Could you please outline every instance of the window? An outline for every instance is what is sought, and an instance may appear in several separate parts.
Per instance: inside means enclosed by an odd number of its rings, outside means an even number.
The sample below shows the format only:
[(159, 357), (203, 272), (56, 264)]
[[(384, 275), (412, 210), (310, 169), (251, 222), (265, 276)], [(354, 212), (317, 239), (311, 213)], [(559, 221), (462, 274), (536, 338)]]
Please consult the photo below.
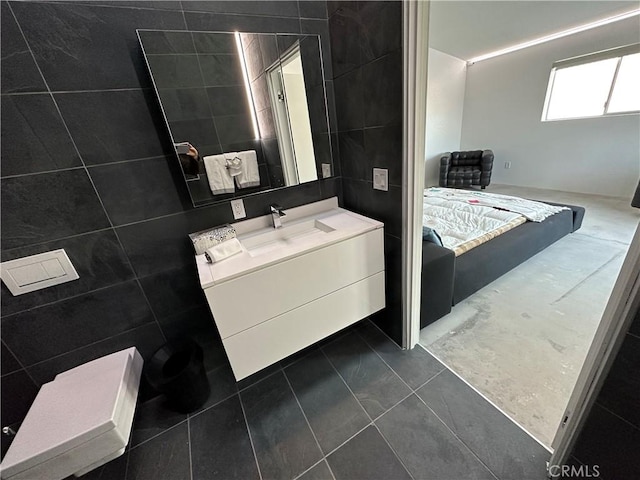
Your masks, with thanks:
[(640, 112), (640, 44), (636, 44), (556, 62), (551, 71), (542, 119), (548, 121)]

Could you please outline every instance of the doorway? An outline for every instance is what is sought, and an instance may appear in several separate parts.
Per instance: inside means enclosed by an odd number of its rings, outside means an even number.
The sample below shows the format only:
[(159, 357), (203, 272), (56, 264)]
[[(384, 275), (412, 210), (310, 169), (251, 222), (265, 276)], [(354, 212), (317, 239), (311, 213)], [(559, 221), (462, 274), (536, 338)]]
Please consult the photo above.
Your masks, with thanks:
[[(591, 318), (590, 332), (582, 331), (583, 338), (580, 347), (576, 347), (574, 351), (582, 360), (571, 366), (572, 376), (572, 381), (567, 383), (568, 387), (564, 388), (563, 393), (564, 405), (568, 401), (594, 335), (623, 260), (638, 220), (637, 213), (628, 206), (628, 200), (623, 208), (624, 201), (611, 198), (603, 198), (602, 194), (598, 198), (572, 197), (572, 193), (549, 189), (522, 189), (521, 196), (562, 203), (587, 204), (587, 215), (591, 212), (595, 213), (584, 225), (584, 230), (576, 238), (586, 244), (591, 243), (591, 251), (611, 253), (607, 258), (602, 257), (602, 262), (598, 265), (594, 261), (590, 272), (588, 267), (583, 278), (573, 278), (573, 284), (564, 292), (559, 294), (549, 303), (571, 300), (571, 296), (580, 293), (585, 301), (579, 307), (587, 307), (586, 312)], [(475, 299), (476, 305), (469, 305), (469, 314), (464, 321), (449, 319), (439, 325), (440, 332), (435, 332), (435, 335), (441, 334), (445, 337), (452, 330), (464, 330), (472, 337), (474, 331), (472, 327), (485, 317), (491, 317), (491, 312), (483, 308), (496, 302), (496, 298), (491, 298), (490, 291), (480, 293), (486, 297), (481, 300)], [(527, 280), (536, 279), (549, 272), (549, 267), (562, 267), (552, 258), (542, 258), (536, 273), (519, 272), (523, 286), (527, 286)], [(559, 418), (550, 423), (544, 443), (549, 447), (562, 416), (563, 406), (553, 415)], [(575, 253), (574, 245), (557, 244), (555, 250), (542, 253), (555, 253), (557, 259), (564, 260), (567, 251)], [(567, 347), (554, 339), (553, 335), (547, 335), (544, 340), (549, 348), (559, 353), (564, 348), (566, 352)], [(466, 349), (465, 345), (456, 342), (450, 337), (445, 349), (455, 353), (459, 350)], [(513, 363), (517, 363), (528, 352), (521, 350), (511, 350)], [(497, 193), (514, 194), (508, 187), (493, 185), (488, 191), (492, 190)], [(596, 298), (588, 292), (595, 292), (595, 288), (589, 289), (589, 284), (594, 283), (602, 287), (602, 281), (607, 282), (607, 287), (598, 289)], [(621, 225), (621, 230), (612, 230), (606, 226), (609, 218), (616, 218), (616, 226)], [(530, 320), (520, 314), (529, 312), (518, 312), (513, 318), (523, 319), (521, 323)], [(479, 374), (475, 382), (479, 384), (486, 380), (486, 371), (484, 375)], [(472, 363), (478, 359), (468, 354), (470, 367), (476, 367)], [(519, 295), (522, 288), (510, 291), (511, 299), (515, 295)], [(487, 335), (486, 341), (490, 348), (492, 340), (491, 335)], [(419, 195), (422, 189), (418, 184), (414, 193)], [(511, 287), (506, 278), (503, 290)], [(430, 139), (428, 129), (426, 140), (428, 146)], [(567, 264), (565, 268), (571, 274), (571, 266)], [(407, 338), (407, 344), (411, 345), (411, 334)], [(580, 315), (580, 312), (573, 312), (574, 318)], [(609, 251), (604, 250), (603, 245), (607, 245)], [(565, 247), (564, 253), (559, 247)], [(424, 340), (420, 343), (429, 343)], [(526, 374), (520, 371), (521, 376)], [(535, 396), (535, 391), (530, 393)], [(409, 333), (413, 330), (408, 328)], [(523, 336), (528, 332), (524, 331)], [(569, 236), (567, 240), (573, 237)]]

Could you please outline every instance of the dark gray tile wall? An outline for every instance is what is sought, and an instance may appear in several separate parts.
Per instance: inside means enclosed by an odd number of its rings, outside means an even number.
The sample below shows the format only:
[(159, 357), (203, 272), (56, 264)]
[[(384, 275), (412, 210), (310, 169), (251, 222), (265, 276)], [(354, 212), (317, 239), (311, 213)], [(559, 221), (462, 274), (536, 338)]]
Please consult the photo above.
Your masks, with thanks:
[[(193, 210), (170, 145), (135, 32), (136, 28), (280, 32), (300, 33), (303, 21), (305, 32), (321, 34), (326, 56), (330, 53), (326, 2), (185, 2), (86, 1), (82, 2), (5, 2), (0, 3), (2, 27), (2, 112), (2, 261), (64, 247), (80, 275), (79, 280), (14, 298), (2, 284), (2, 425), (19, 425), (41, 384), (51, 380), (57, 373), (108, 353), (136, 344), (146, 359), (167, 339), (193, 335), (205, 347), (207, 364), (218, 399), (235, 390), (217, 334), (195, 274), (188, 233), (233, 220), (228, 203)], [(339, 177), (278, 191), (262, 193), (245, 199), (248, 218), (265, 214), (268, 203), (278, 203), (287, 208), (339, 194), (342, 188)], [(174, 435), (157, 449), (187, 449), (185, 432), (177, 428)], [(181, 478), (184, 464), (167, 465), (163, 468)], [(137, 455), (156, 455), (156, 447), (138, 451)], [(3, 435), (3, 452), (8, 445)]]
[(596, 464), (602, 478), (608, 479), (619, 478), (640, 478), (640, 463), (636, 455), (640, 448), (640, 308), (638, 308), (633, 321), (616, 356), (574, 447), (572, 457), (584, 465), (592, 467)]
[[(399, 344), (402, 340), (401, 281), (402, 156), (403, 69), (402, 64), (402, 5), (400, 1), (378, 2), (373, 1), (343, 2), (329, 1), (328, 6), (334, 91), (338, 126), (337, 141), (340, 151), (344, 207), (385, 222), (386, 308), (373, 317), (374, 321)], [(372, 190), (373, 167), (389, 169), (389, 192)]]

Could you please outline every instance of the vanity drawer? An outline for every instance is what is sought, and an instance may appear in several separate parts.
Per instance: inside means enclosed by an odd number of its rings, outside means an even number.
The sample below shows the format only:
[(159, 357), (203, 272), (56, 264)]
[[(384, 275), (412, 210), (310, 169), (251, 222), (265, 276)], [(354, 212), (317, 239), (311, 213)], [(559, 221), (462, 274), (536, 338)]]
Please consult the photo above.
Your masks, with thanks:
[(223, 343), (237, 381), (244, 378), (376, 312), (385, 307), (385, 285), (384, 272), (380, 272), (369, 277), (249, 329), (224, 339)]
[(206, 289), (205, 294), (220, 334), (223, 339), (290, 311), (384, 270), (383, 229), (380, 228), (330, 246), (322, 248)]

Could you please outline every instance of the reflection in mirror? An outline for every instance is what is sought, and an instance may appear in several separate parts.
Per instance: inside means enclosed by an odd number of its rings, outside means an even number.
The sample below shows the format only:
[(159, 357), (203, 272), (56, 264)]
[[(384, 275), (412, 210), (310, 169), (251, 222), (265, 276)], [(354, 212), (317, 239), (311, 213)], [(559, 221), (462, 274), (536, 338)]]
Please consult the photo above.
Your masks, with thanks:
[(331, 147), (319, 36), (313, 35), (139, 30), (138, 35), (166, 122), (194, 205), (198, 206), (266, 190), (317, 180), (324, 164), (332, 165)]

